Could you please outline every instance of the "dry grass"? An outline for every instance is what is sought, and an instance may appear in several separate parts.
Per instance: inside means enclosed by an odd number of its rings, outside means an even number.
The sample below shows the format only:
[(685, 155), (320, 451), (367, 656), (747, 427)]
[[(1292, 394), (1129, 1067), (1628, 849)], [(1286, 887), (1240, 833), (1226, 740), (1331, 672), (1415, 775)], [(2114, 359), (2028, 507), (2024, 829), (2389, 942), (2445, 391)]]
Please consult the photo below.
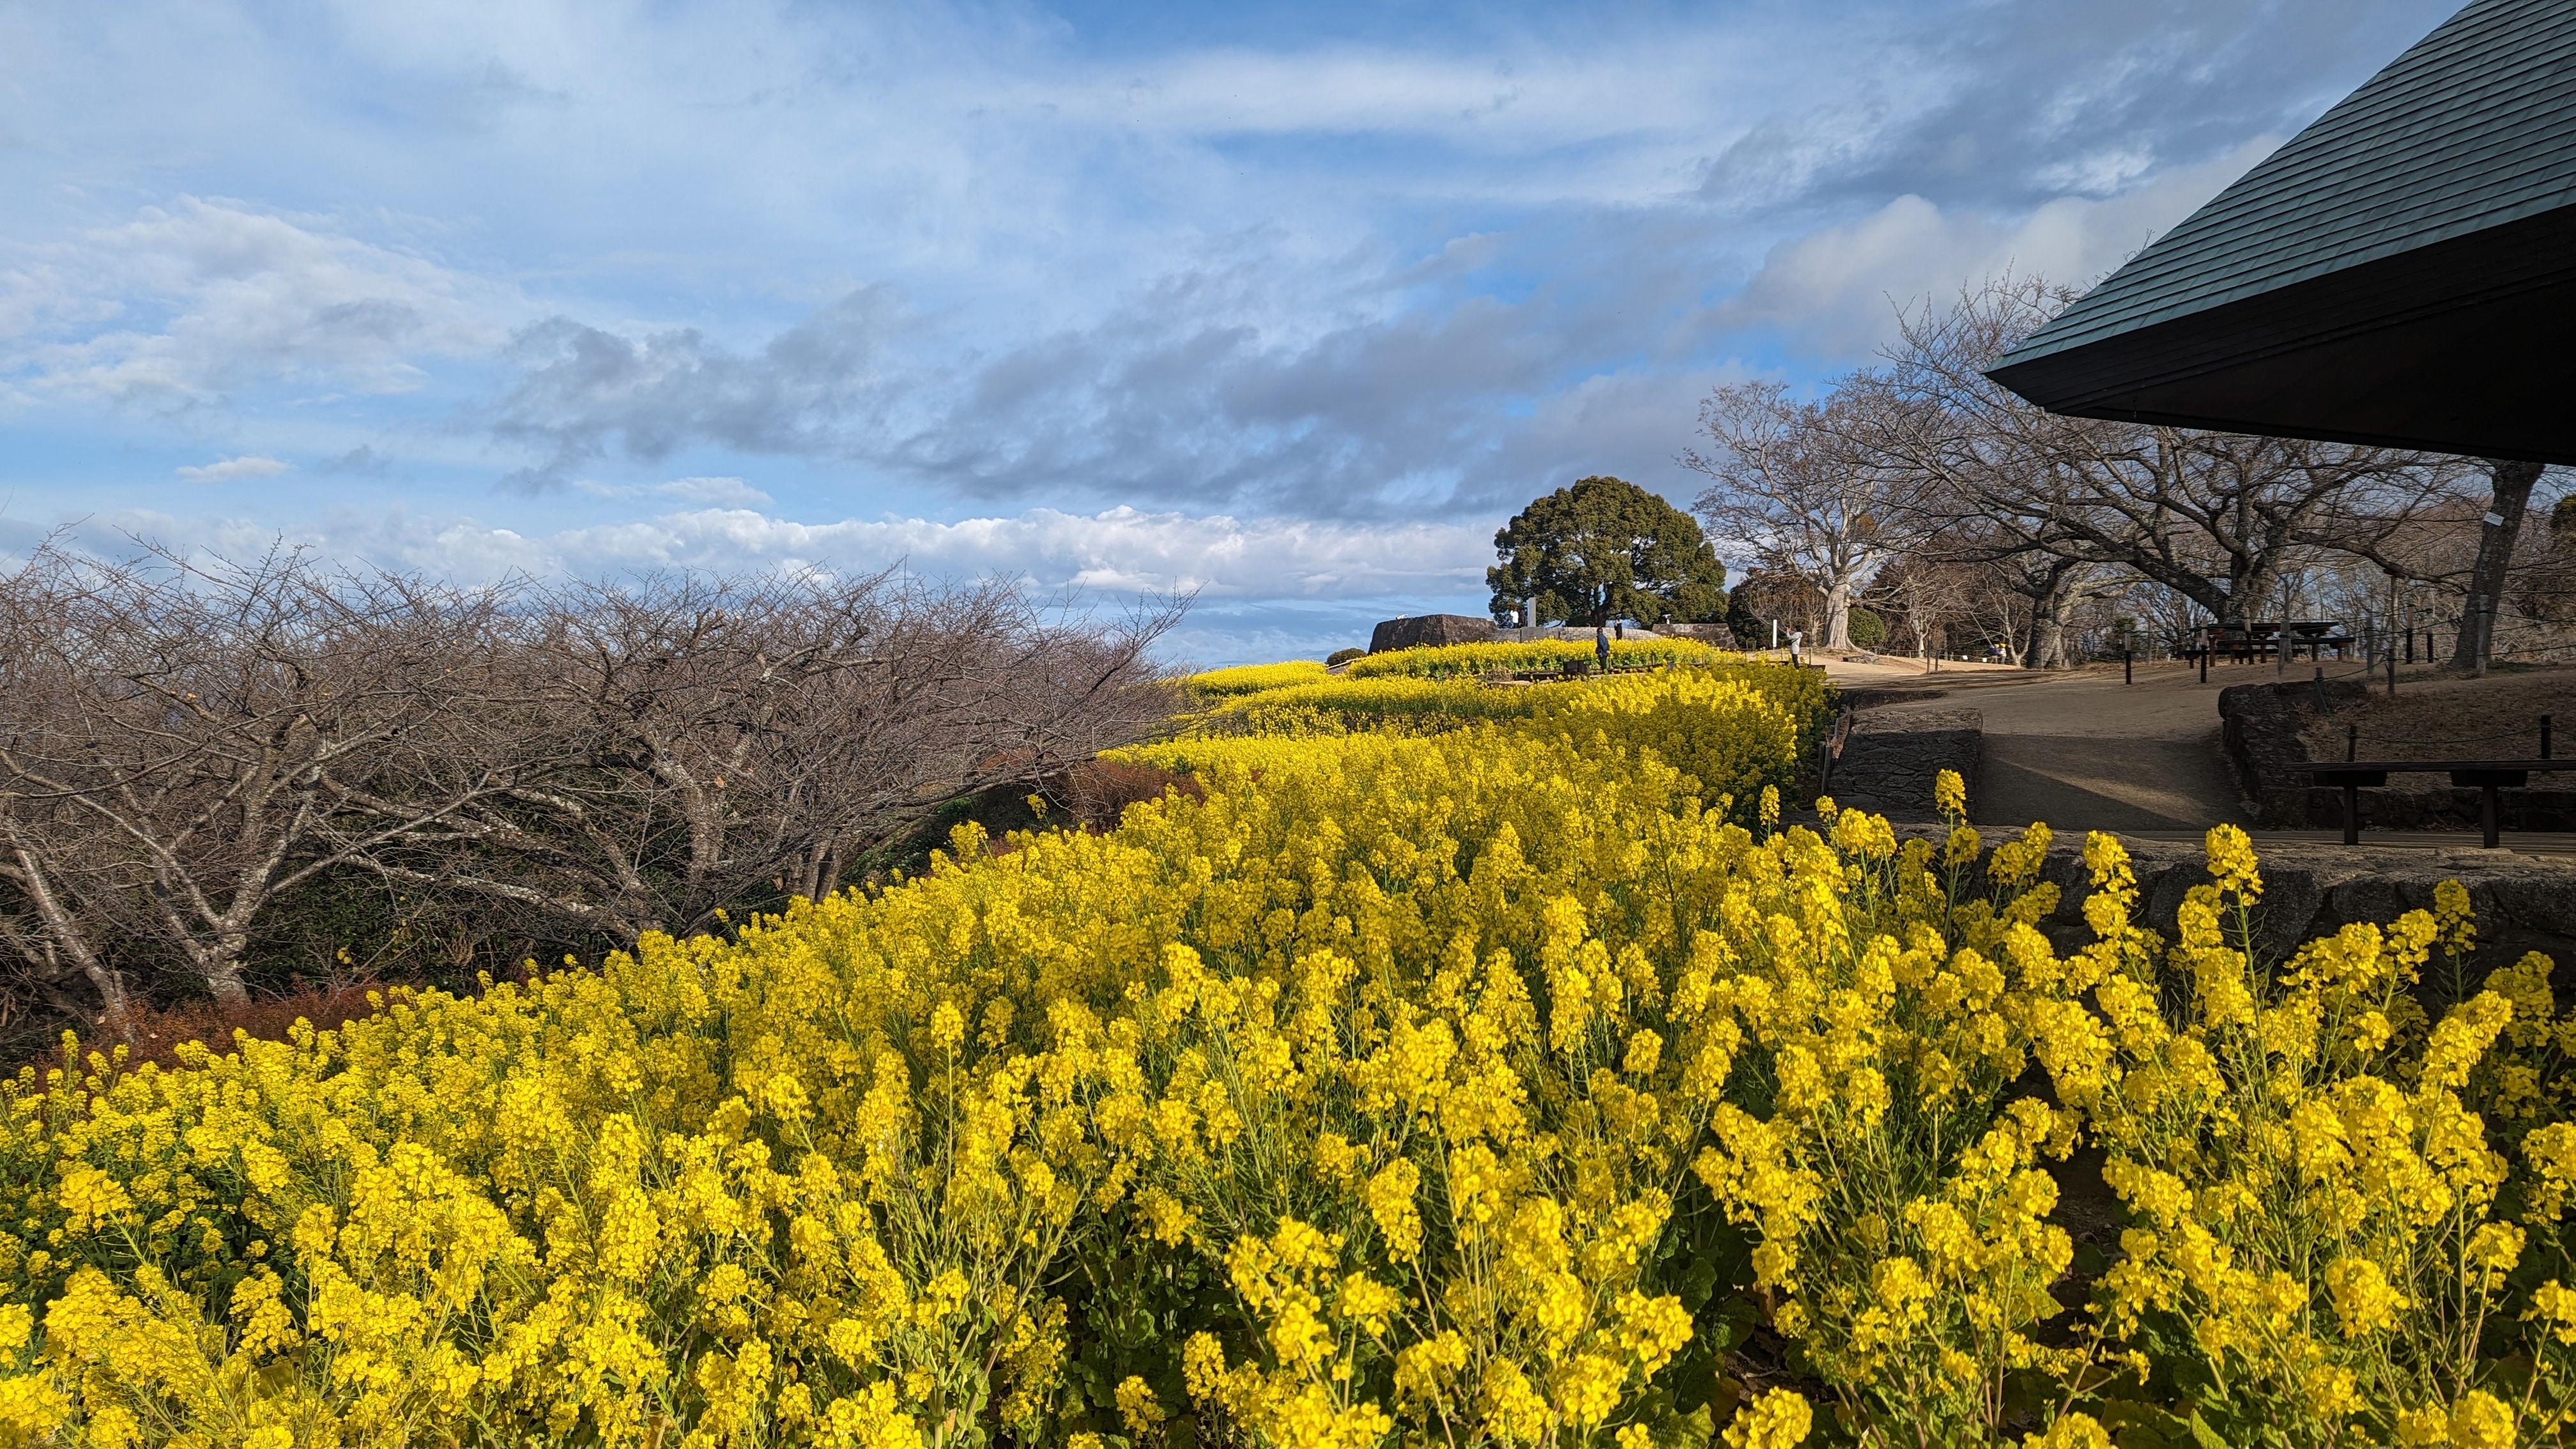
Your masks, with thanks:
[[(256, 996), (242, 1006), (229, 1008), (204, 998), (165, 1008), (146, 1008), (132, 1014), (121, 1024), (109, 1023), (80, 1043), (80, 1055), (122, 1044), (127, 1047), (129, 1068), (150, 1061), (166, 1067), (177, 1065), (177, 1050), (188, 1042), (203, 1042), (219, 1052), (231, 1049), (237, 1030), (255, 1039), (284, 1040), (299, 1019), (320, 1031), (372, 1014), (378, 1003), (369, 999), (371, 992), (381, 999), (406, 989), (368, 980), (317, 985), (302, 984), (287, 994)], [(84, 1071), (82, 1062), (66, 1061), (58, 1044), (33, 1062), (39, 1069), (62, 1066)]]
[(1152, 765), (1094, 758), (1069, 768), (1054, 784), (1073, 818), (1068, 823), (1085, 830), (1102, 831), (1114, 828), (1128, 805), (1160, 799), (1169, 788), (1195, 799), (1204, 799), (1204, 790), (1195, 777), (1166, 770)]
[(2332, 716), (2318, 718), (2303, 731), (2301, 739), (2312, 759), (2340, 759), (2346, 747), (2347, 727), (2359, 727), (2358, 753), (2364, 758), (2411, 759), (2529, 757), (2538, 751), (2538, 719), (2552, 715), (2557, 738), (2553, 754), (2576, 753), (2576, 741), (2567, 737), (2576, 727), (2576, 667), (2560, 666), (2526, 672), (2493, 673), (2482, 679), (2439, 675), (2419, 680), (2402, 677), (2393, 700), (2385, 691), (2384, 675), (2362, 702), (2338, 703)]

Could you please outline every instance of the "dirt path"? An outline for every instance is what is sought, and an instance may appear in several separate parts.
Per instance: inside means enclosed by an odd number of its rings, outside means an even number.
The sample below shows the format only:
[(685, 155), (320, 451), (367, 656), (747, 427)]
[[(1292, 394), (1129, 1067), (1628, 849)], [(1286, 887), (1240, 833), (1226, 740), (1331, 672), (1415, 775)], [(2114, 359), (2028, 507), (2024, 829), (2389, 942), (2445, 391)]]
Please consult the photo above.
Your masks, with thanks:
[(2245, 824), (2247, 816), (2221, 751), (2216, 695), (2227, 684), (2270, 681), (2270, 665), (2222, 667), (2203, 685), (2194, 670), (2175, 665), (2140, 665), (2131, 684), (2116, 666), (2041, 674), (1990, 669), (1948, 670), (1927, 676), (1911, 670), (1828, 665), (1828, 674), (1847, 687), (1937, 688), (1940, 698), (1883, 706), (1885, 719), (1972, 706), (1984, 715), (1981, 778), (1969, 809), (1978, 824), (2019, 825), (2043, 819), (2059, 830), (2197, 830), (2220, 822)]

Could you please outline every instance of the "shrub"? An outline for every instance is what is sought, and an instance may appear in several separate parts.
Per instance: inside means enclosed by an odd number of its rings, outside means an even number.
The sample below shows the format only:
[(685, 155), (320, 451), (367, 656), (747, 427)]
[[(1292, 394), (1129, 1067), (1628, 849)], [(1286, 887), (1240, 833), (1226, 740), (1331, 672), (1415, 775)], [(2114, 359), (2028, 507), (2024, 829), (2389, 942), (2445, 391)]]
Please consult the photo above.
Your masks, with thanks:
[(1200, 695), (1213, 698), (1226, 698), (1263, 692), (1325, 679), (1326, 665), (1309, 660), (1294, 660), (1279, 663), (1231, 667), (1195, 674), (1188, 679), (1189, 686)]
[(1880, 616), (1871, 610), (1855, 607), (1850, 610), (1848, 617), (1849, 636), (1853, 644), (1864, 649), (1876, 649), (1886, 642), (1887, 628)]
[(1368, 656), (1367, 649), (1353, 647), (1334, 651), (1328, 655), (1325, 661), (1328, 668), (1338, 667)]

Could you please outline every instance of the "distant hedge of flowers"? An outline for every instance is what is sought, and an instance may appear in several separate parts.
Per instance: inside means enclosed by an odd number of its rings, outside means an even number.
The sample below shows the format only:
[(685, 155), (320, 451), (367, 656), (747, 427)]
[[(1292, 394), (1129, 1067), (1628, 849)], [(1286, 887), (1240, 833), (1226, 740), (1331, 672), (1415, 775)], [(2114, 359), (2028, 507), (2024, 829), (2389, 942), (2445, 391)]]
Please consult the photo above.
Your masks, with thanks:
[(1204, 697), (1217, 698), (1245, 695), (1323, 680), (1328, 676), (1324, 663), (1311, 660), (1293, 660), (1278, 663), (1238, 666), (1202, 672), (1191, 676), (1187, 681), (1191, 689)]
[[(1668, 763), (1679, 764), (1716, 793), (1730, 794), (1738, 816), (1746, 821), (1762, 785), (1788, 790), (1831, 719), (1835, 699), (1820, 672), (1710, 653), (1693, 665), (1591, 680), (1494, 688), (1475, 676), (1432, 677), (1410, 674), (1345, 675), (1234, 693), (1192, 724), (1185, 735), (1293, 738), (1367, 731), (1402, 734), (1436, 732), (1474, 721), (1539, 720), (1557, 736), (1602, 734), (1601, 747), (1652, 751)], [(1786, 720), (1785, 738), (1774, 726)]]
[[(1473, 677), (1499, 670), (1525, 671), (1558, 669), (1570, 661), (1593, 662), (1597, 648), (1591, 640), (1548, 638), (1528, 641), (1480, 643), (1417, 648), (1371, 654), (1351, 662), (1345, 672), (1352, 677), (1410, 675), (1434, 678)], [(1742, 658), (1688, 638), (1656, 637), (1612, 641), (1610, 663), (1613, 668), (1649, 667), (1671, 664), (1701, 664)]]
[[(2105, 1445), (2557, 1443), (2576, 1403), (2576, 1312), (2562, 1223), (2576, 1180), (2563, 1066), (2576, 1023), (2555, 1013), (2545, 959), (2526, 958), (2432, 1020), (2415, 989), (2437, 952), (2456, 973), (2475, 939), (2465, 894), (2265, 960), (2252, 950), (2263, 882), (2244, 836), (2222, 826), (2171, 943), (2135, 925), (2137, 885), (2116, 840), (2088, 838), (2090, 943), (2062, 953), (2036, 927), (2057, 908), (2044, 825), (1987, 851), (1947, 775), (1948, 838), (1901, 840), (1883, 819), (1820, 802), (1820, 828), (1780, 828), (1775, 772), (1798, 740), (1798, 709), (1745, 680), (1685, 670), (1531, 696), (1525, 716), (1414, 734), (1201, 735), (1131, 753), (1196, 778), (1102, 833), (958, 831), (927, 875), (684, 940), (460, 997), (396, 994), (371, 1018), (126, 1071), (113, 1051), (14, 1085), (0, 1131), (0, 1438), (63, 1445), (1441, 1445)], [(2123, 1206), (2118, 1254), (2081, 1264), (2059, 1214), (2061, 1174), (2087, 1148)]]

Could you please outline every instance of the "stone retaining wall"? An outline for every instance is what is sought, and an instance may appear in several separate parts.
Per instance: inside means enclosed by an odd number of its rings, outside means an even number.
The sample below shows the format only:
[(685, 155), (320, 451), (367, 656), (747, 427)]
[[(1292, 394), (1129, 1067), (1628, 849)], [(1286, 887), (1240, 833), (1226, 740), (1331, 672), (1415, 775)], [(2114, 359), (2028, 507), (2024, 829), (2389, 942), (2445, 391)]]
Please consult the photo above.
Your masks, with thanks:
[[(2468, 889), (2478, 920), (2477, 974), (2510, 963), (2531, 949), (2550, 954), (2560, 967), (2555, 986), (2562, 993), (2576, 985), (2576, 861), (2521, 855), (2508, 850), (2353, 848), (2303, 842), (2276, 842), (2258, 845), (2264, 890), (2257, 918), (2260, 942), (2277, 958), (2305, 941), (2357, 922), (2385, 924), (2410, 909), (2431, 909), (2434, 888), (2452, 878)], [(2140, 887), (2140, 923), (2174, 940), (2179, 906), (2190, 886), (2209, 883), (2203, 846), (2194, 842), (2123, 838)], [(2082, 901), (2092, 888), (2081, 858), (2082, 834), (2057, 834), (2042, 873), (2060, 888), (2059, 908), (2039, 925), (2062, 953), (2094, 939), (2081, 917)], [(1987, 830), (1983, 843), (1990, 849), (2014, 837), (2015, 831)], [(2441, 970), (2439, 954), (2427, 974)]]
[(1977, 789), (1982, 743), (1982, 714), (1974, 708), (1883, 717), (1866, 708), (1854, 714), (1851, 732), (1825, 783), (1827, 792), (1843, 807), (1863, 809), (1905, 823), (1938, 819), (1932, 795), (1936, 776), (1943, 768), (1958, 771), (1972, 796)]

